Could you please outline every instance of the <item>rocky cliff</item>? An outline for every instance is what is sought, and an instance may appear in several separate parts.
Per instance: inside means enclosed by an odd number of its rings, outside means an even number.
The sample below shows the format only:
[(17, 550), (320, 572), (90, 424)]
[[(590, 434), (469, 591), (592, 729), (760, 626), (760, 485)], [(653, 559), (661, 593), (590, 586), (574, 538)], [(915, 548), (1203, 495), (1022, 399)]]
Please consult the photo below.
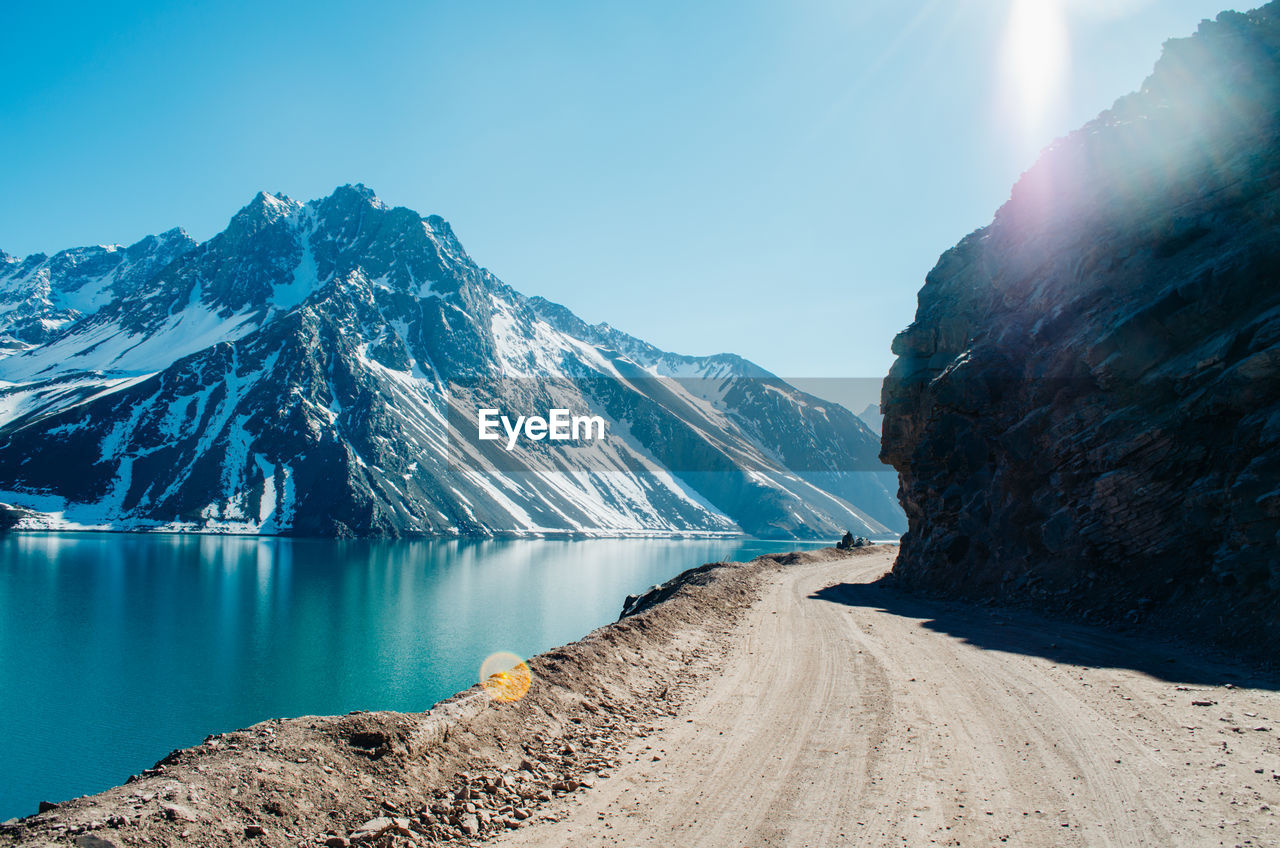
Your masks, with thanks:
[(1247, 14), (1226, 11), (1189, 38), (1171, 41), (1141, 89), (1051, 147), (1023, 177), (992, 222), (945, 253), (924, 281), (915, 321), (893, 342), (897, 358), (884, 389), (883, 458), (900, 471), (900, 499), (910, 520), (893, 579), (908, 586), (964, 595), (1039, 599), (1066, 611), (1135, 622), (1161, 618), (1273, 648), (1280, 623), (1280, 177), (1280, 2)]

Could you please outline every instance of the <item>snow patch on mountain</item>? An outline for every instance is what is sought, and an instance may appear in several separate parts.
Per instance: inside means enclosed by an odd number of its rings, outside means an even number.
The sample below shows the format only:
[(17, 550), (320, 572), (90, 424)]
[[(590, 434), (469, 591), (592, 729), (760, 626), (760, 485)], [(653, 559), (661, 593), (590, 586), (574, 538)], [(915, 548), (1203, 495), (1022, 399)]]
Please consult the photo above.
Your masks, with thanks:
[[(304, 205), (281, 195), (259, 194), (211, 240), (197, 245), (177, 230), (127, 247), (88, 248), (0, 263), (0, 499), (37, 511), (25, 526), (335, 535), (644, 535), (748, 533), (781, 536), (829, 536), (844, 529), (885, 536), (900, 523), (891, 479), (875, 461), (879, 443), (855, 417), (838, 407), (823, 405), (739, 356), (687, 357), (660, 350), (604, 324), (587, 325), (562, 306), (520, 294), (473, 263), (444, 219), (386, 206), (363, 186), (349, 186)], [(538, 442), (509, 451), (476, 440), (475, 414), (481, 404), (522, 412), (562, 407), (606, 420), (608, 439), (562, 452)]]

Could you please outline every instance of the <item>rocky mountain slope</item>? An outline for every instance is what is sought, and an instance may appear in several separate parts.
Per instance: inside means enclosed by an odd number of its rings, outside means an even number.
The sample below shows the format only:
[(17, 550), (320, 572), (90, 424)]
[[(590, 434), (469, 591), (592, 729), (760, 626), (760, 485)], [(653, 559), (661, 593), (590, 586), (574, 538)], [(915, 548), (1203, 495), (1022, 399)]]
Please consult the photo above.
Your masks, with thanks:
[[(348, 186), (310, 204), (261, 193), (218, 235), (199, 245), (178, 229), (128, 247), (90, 247), (19, 259), (0, 254), (0, 494), (5, 522), (23, 528), (77, 527), (319, 535), (748, 533), (769, 536), (830, 536), (844, 530), (883, 535), (905, 523), (890, 493), (893, 476), (877, 459), (878, 440), (851, 412), (798, 391), (757, 366), (734, 356), (689, 357), (670, 354), (604, 325), (589, 326), (562, 306), (517, 293), (471, 260), (444, 219), (384, 205), (364, 186)], [(514, 448), (478, 437), (477, 414), (492, 407), (513, 419), (561, 408), (605, 419), (607, 436), (589, 444), (523, 439)]]
[(878, 434), (882, 431), (883, 421), (883, 416), (881, 413), (879, 404), (868, 404), (858, 416), (872, 431)]
[(1280, 631), (1280, 309), (1280, 3), (1246, 14), (1225, 12), (1189, 38), (1171, 41), (1141, 89), (1049, 149), (1019, 181), (993, 221), (944, 254), (920, 290), (917, 318), (893, 343), (897, 359), (884, 390), (884, 458), (901, 473), (900, 497), (911, 523), (893, 574), (906, 585), (964, 594), (1042, 599), (1067, 610), (1135, 621), (1156, 617), (1230, 638), (1263, 637), (1272, 652)]

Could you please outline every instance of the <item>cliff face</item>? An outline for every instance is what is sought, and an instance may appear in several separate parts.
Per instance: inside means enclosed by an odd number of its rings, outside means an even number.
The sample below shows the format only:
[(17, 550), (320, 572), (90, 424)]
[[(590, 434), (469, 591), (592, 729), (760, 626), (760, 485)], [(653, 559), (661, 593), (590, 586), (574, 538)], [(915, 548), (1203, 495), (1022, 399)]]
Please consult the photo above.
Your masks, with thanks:
[(884, 386), (883, 458), (900, 471), (900, 497), (910, 523), (893, 575), (906, 586), (963, 595), (1040, 598), (1070, 611), (1138, 619), (1175, 615), (1226, 635), (1280, 635), (1280, 243), (1280, 2), (1249, 13), (1224, 13), (1187, 39), (1171, 41), (1142, 89), (1055, 145), (1023, 176), (993, 221), (944, 254), (920, 291), (916, 320), (893, 342), (897, 359)]

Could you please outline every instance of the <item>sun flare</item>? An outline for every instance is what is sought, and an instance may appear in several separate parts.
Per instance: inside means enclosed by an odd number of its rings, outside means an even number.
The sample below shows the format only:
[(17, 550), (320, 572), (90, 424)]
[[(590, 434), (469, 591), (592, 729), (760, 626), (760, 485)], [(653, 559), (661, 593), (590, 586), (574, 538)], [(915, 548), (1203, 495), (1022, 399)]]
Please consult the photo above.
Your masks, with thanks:
[(527, 663), (518, 655), (508, 652), (498, 652), (487, 657), (482, 664), (480, 674), (480, 683), (492, 700), (502, 703), (513, 703), (522, 699), (528, 692), (532, 683), (532, 673)]
[(1012, 0), (1003, 51), (1004, 72), (1013, 100), (1012, 104), (1029, 130), (1040, 122), (1057, 96), (1066, 75), (1068, 58), (1068, 34), (1065, 11), (1061, 0)]

